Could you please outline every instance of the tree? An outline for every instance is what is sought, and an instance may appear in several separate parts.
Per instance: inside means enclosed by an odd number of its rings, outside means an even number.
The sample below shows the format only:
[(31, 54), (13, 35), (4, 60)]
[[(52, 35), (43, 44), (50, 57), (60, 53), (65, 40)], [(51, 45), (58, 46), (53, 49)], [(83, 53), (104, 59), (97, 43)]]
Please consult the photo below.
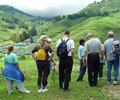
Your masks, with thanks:
[(61, 16), (55, 16), (57, 17), (53, 17), (53, 21), (58, 21), (62, 20)]
[(27, 30), (28, 30), (29, 26), (28, 28), (28, 25), (24, 24), (26, 23), (22, 21), (19, 23), (19, 28), (23, 28)]
[(24, 39), (23, 34), (20, 34), (19, 37), (19, 41), (23, 41)]
[(100, 2), (105, 2), (107, 0), (103, 0)]
[(65, 19), (67, 17), (64, 15), (63, 14), (62, 19)]
[(14, 28), (15, 30), (15, 26), (14, 25), (10, 25), (9, 27), (8, 25), (8, 28), (13, 30)]
[(33, 43), (33, 39), (31, 35), (30, 38), (30, 43)]
[(23, 38), (24, 40), (30, 37), (30, 35), (25, 31), (21, 34), (23, 34)]
[(10, 36), (10, 39), (15, 42), (19, 42), (18, 34), (14, 33)]
[(30, 33), (31, 36), (36, 36), (37, 35), (37, 31), (35, 27), (33, 27), (27, 32)]
[(108, 10), (107, 12), (106, 10), (105, 13), (104, 11), (102, 15), (104, 16), (108, 16), (109, 14)]
[(19, 41), (24, 41), (24, 40), (29, 38), (30, 36), (26, 31), (22, 31), (24, 32), (20, 34), (19, 37)]

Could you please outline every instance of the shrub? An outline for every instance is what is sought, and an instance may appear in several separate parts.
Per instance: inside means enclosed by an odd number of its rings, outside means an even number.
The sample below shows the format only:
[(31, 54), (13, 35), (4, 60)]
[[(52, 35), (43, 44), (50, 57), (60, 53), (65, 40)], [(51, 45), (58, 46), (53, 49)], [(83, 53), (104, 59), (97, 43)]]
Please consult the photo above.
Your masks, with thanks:
[(26, 59), (25, 55), (21, 55), (17, 57), (19, 58), (17, 59), (22, 60), (26, 60)]

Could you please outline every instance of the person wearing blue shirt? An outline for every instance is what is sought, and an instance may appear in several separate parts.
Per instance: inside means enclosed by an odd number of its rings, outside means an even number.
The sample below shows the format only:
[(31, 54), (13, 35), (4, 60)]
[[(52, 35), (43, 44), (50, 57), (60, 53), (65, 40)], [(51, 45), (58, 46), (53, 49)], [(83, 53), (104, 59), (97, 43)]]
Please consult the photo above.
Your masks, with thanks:
[(114, 39), (114, 33), (112, 32), (108, 32), (108, 38), (104, 43), (104, 50), (105, 56), (107, 63), (107, 84), (110, 84), (111, 82), (111, 71), (113, 66), (114, 68), (114, 75), (113, 84), (116, 85), (117, 85), (117, 83), (118, 79), (117, 81), (119, 70), (119, 57), (117, 57), (113, 56), (111, 50), (112, 52), (112, 47)]
[(83, 59), (82, 61), (84, 54), (84, 49), (85, 41), (86, 40), (82, 39), (79, 41), (80, 45), (78, 49), (78, 57), (80, 61), (80, 73), (77, 79), (77, 82), (82, 81), (86, 71), (86, 67), (83, 66)]

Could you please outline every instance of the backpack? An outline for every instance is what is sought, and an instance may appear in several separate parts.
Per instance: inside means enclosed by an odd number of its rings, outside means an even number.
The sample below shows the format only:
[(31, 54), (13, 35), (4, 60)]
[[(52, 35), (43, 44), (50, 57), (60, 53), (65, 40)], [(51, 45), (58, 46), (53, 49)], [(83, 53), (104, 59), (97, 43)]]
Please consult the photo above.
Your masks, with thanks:
[(66, 41), (62, 39), (61, 38), (61, 42), (57, 49), (57, 56), (60, 58), (65, 58), (69, 55), (68, 54), (70, 51), (67, 50), (67, 43), (69, 40), (69, 39)]
[(47, 55), (45, 49), (46, 46), (42, 47), (41, 46), (37, 53), (37, 60), (46, 60)]
[(112, 51), (111, 52), (113, 56), (120, 56), (120, 41), (116, 39), (114, 39), (113, 42), (112, 47)]

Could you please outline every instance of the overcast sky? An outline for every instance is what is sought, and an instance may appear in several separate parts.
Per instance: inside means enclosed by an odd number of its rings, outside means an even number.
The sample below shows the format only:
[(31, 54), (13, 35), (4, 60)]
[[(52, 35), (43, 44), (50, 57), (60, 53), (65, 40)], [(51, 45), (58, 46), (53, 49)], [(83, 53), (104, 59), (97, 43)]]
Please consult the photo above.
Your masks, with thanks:
[[(70, 14), (80, 11), (80, 10), (89, 4), (95, 1), (95, 0), (4, 0), (0, 0), (0, 5), (1, 5), (5, 4), (10, 5), (25, 12), (35, 15), (39, 16), (48, 17), (59, 15)], [(96, 0), (97, 1), (102, 1), (100, 0)]]

